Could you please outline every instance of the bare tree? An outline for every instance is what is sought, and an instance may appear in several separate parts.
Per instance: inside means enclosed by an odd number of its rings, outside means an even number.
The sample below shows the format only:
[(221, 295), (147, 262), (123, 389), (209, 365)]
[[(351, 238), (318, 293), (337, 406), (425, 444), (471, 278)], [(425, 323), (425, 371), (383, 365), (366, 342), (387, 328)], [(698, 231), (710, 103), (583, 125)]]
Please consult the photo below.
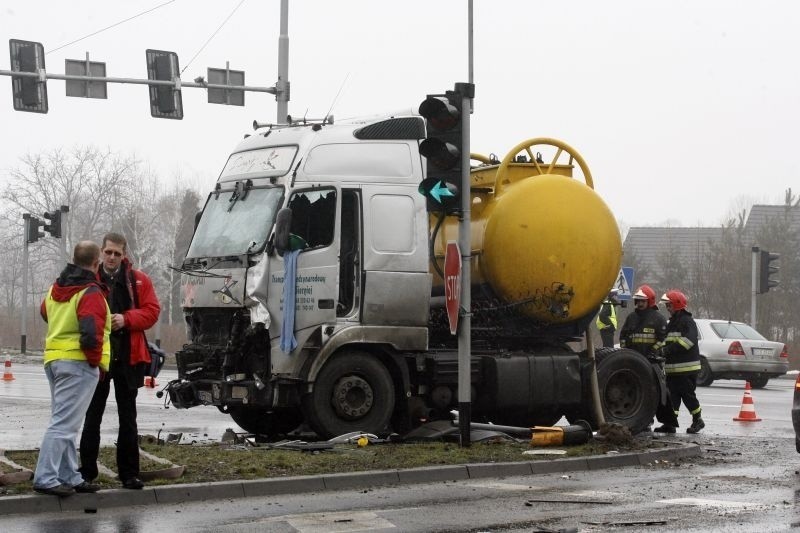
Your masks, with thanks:
[[(114, 153), (110, 149), (102, 150), (95, 147), (76, 147), (70, 150), (57, 149), (37, 154), (27, 154), (20, 158), (20, 167), (10, 170), (8, 186), (3, 190), (2, 199), (5, 208), (2, 215), (4, 226), (9, 227), (9, 238), (0, 239), (0, 251), (6, 258), (20, 257), (25, 241), (20, 237), (23, 233), (22, 213), (30, 213), (40, 219), (45, 212), (56, 210), (63, 204), (71, 207), (62, 227), (62, 240), (46, 236), (28, 245), (29, 259), (28, 309), (23, 310), (35, 318), (37, 305), (45, 291), (69, 258), (73, 243), (83, 239), (98, 239), (109, 229), (134, 194), (134, 186), (143, 182), (139, 163), (135, 158)], [(4, 268), (4, 274), (12, 288), (14, 296), (22, 286), (22, 260), (14, 261), (18, 268)], [(42, 329), (38, 321), (30, 321), (33, 334)], [(11, 301), (16, 302), (17, 298), (13, 296)]]
[(741, 212), (736, 219), (730, 219), (724, 224), (721, 239), (717, 241), (708, 241), (703, 264), (707, 266), (703, 283), (697, 285), (697, 294), (701, 309), (708, 317), (744, 321), (749, 321), (750, 301), (751, 257), (744, 226), (744, 212)]

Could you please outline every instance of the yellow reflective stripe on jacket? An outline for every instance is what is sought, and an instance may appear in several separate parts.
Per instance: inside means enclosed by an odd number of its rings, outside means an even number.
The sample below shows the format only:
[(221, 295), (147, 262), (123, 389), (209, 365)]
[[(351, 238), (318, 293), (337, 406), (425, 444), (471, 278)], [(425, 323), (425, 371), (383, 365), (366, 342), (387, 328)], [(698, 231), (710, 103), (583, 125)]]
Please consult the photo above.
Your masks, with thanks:
[(688, 351), (694, 346), (694, 342), (687, 338), (688, 337), (681, 336), (679, 332), (669, 332), (664, 340), (664, 343), (668, 343), (673, 342), (677, 343)]
[[(86, 357), (80, 345), (80, 327), (77, 314), (77, 306), (86, 289), (77, 292), (66, 302), (57, 302), (52, 297), (52, 286), (45, 300), (45, 304), (48, 321), (48, 327), (43, 360), (45, 365), (55, 360), (63, 359), (85, 361)], [(108, 371), (110, 360), (110, 345), (111, 315), (106, 302), (106, 321), (104, 329), (102, 353), (101, 360), (99, 365), (102, 370)]]
[(647, 333), (634, 333), (630, 335), (630, 343), (653, 345), (656, 341), (656, 334), (653, 332), (649, 332)]
[(676, 374), (692, 372), (697, 372), (701, 370), (701, 365), (699, 361), (689, 361), (691, 362), (671, 363), (665, 363), (665, 374)]

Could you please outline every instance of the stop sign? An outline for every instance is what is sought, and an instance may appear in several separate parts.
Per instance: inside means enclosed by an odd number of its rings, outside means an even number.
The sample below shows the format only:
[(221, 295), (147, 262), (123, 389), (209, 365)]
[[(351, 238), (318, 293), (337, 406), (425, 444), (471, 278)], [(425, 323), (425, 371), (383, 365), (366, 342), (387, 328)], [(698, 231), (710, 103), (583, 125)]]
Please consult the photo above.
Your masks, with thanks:
[(444, 270), (444, 275), (446, 306), (451, 334), (455, 335), (458, 323), (458, 313), (460, 305), (461, 287), (461, 278), (462, 262), (460, 250), (456, 241), (448, 241), (445, 257)]

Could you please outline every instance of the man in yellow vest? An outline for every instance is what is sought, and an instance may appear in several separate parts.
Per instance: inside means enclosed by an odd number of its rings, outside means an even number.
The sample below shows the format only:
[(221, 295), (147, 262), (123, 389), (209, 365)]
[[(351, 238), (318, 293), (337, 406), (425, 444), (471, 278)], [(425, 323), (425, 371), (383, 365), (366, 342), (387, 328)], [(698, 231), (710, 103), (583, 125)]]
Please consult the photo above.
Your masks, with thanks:
[(51, 417), (41, 445), (33, 482), (35, 492), (63, 497), (79, 492), (87, 493), (99, 491), (99, 486), (85, 481), (78, 469), (76, 440), (101, 372), (108, 371), (110, 356), (109, 336), (111, 328), (111, 317), (103, 289), (96, 279), (95, 272), (99, 264), (100, 248), (95, 242), (81, 241), (74, 248), (73, 263), (67, 264), (41, 304), (41, 315), (48, 324), (44, 355), (44, 366), (51, 392)]
[(599, 313), (596, 320), (596, 324), (601, 336), (603, 347), (614, 347), (614, 337), (617, 326), (617, 319), (615, 307), (619, 303), (616, 297), (618, 293), (617, 290), (612, 290), (603, 302)]

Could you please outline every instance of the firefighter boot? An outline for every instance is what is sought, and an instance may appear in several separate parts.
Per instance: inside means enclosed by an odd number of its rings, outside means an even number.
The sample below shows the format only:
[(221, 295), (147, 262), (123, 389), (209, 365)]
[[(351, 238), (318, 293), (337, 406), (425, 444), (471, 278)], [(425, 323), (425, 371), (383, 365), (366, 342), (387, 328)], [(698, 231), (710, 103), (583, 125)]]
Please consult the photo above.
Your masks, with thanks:
[(699, 431), (705, 427), (705, 424), (701, 417), (699, 413), (693, 416), (693, 421), (691, 425), (687, 430), (687, 433), (694, 434), (698, 433)]
[(676, 428), (673, 426), (666, 424), (664, 424), (654, 429), (653, 431), (659, 433), (668, 433), (672, 434), (676, 433)]

